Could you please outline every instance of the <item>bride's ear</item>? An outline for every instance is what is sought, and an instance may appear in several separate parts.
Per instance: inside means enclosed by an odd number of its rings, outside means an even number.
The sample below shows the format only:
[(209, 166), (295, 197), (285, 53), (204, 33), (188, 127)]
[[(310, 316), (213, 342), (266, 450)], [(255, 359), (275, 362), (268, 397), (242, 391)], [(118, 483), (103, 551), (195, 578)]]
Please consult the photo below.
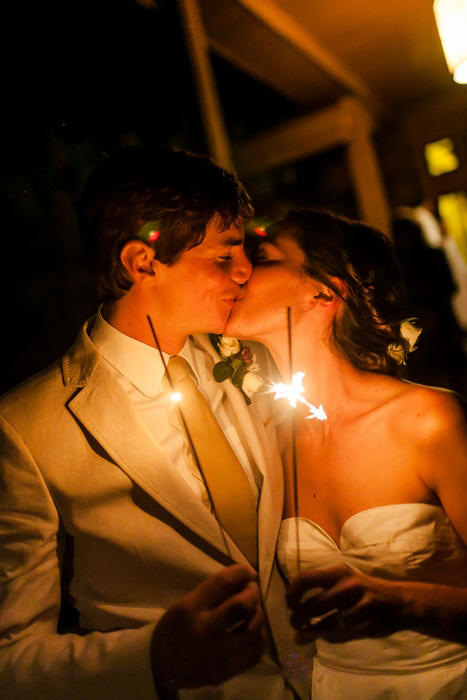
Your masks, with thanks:
[(121, 261), (131, 279), (135, 283), (142, 283), (155, 277), (154, 252), (149, 246), (142, 242), (137, 240), (131, 240), (126, 243), (122, 249), (120, 256)]
[(320, 302), (324, 306), (329, 306), (340, 303), (342, 299), (346, 297), (348, 290), (348, 284), (343, 280), (333, 276), (330, 281), (339, 292), (339, 295), (330, 287), (316, 281), (317, 291), (314, 297), (314, 299)]

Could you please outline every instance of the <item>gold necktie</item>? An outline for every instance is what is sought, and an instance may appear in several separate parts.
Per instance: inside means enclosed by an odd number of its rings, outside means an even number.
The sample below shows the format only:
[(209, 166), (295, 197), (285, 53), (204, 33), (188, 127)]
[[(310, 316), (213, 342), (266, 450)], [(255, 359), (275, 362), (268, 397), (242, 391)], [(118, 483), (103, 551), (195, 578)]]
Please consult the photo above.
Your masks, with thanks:
[(172, 386), (182, 395), (180, 403), (181, 422), (185, 431), (185, 424), (198, 458), (200, 465), (212, 502), (215, 513), (221, 525), (253, 566), (257, 566), (257, 518), (254, 494), (244, 470), (227, 439), (221, 429), (206, 400), (189, 375), (187, 369), (189, 365), (185, 359), (179, 356), (169, 358), (167, 369)]

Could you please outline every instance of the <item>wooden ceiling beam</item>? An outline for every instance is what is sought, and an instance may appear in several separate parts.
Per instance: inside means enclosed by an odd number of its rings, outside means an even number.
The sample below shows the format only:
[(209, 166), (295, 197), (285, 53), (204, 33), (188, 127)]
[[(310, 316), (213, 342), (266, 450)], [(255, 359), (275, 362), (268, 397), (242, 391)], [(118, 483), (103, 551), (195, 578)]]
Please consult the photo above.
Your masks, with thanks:
[(326, 74), (347, 91), (359, 97), (372, 110), (381, 113), (385, 112), (385, 109), (365, 83), (340, 63), (338, 59), (330, 52), (318, 43), (314, 37), (271, 0), (236, 0), (240, 4), (272, 30), (299, 50)]
[(288, 122), (249, 139), (233, 144), (240, 177), (244, 178), (313, 156), (318, 153), (340, 145), (345, 147), (348, 165), (361, 217), (369, 223), (389, 236), (390, 230), (390, 211), (383, 180), (371, 135), (374, 128), (374, 120), (367, 108), (354, 98), (348, 97), (341, 99), (336, 105)]
[[(332, 106), (292, 120), (243, 140), (234, 142), (235, 160), (242, 176), (252, 175), (302, 159), (350, 141), (355, 130), (355, 101), (351, 98), (343, 98)], [(367, 123), (369, 117), (367, 111), (359, 110), (358, 118)]]

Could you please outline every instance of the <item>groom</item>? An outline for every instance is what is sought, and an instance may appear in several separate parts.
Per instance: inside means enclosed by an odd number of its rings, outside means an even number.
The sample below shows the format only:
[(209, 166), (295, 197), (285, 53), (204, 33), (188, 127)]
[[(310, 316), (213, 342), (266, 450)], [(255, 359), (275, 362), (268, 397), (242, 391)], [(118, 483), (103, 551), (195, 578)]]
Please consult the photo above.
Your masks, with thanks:
[[(252, 213), (249, 199), (236, 177), (215, 165), (210, 159), (180, 151), (128, 149), (108, 159), (89, 179), (80, 203), (79, 218), (85, 245), (93, 261), (102, 305), (62, 359), (3, 398), (0, 403), (1, 453), (0, 515), (2, 602), (0, 613), (0, 693), (4, 699), (151, 700), (170, 697), (283, 700), (310, 693), (300, 682), (306, 674), (292, 645), (282, 583), (274, 564), (275, 543), (282, 511), (282, 475), (271, 426), (264, 427), (253, 405), (247, 407), (242, 393), (229, 382), (215, 384), (211, 369), (219, 357), (205, 334), (222, 332), (237, 295), (252, 271), (245, 253), (243, 223)], [(178, 356), (187, 379), (222, 429), (230, 461), (219, 455), (220, 485), (211, 486), (193, 456), (185, 421), (170, 400), (171, 358)], [(228, 487), (233, 469), (242, 488), (226, 502), (231, 511), (225, 522), (216, 491)], [(60, 610), (69, 605), (77, 613), (74, 627), (59, 620)], [(250, 520), (239, 533), (238, 523)]]

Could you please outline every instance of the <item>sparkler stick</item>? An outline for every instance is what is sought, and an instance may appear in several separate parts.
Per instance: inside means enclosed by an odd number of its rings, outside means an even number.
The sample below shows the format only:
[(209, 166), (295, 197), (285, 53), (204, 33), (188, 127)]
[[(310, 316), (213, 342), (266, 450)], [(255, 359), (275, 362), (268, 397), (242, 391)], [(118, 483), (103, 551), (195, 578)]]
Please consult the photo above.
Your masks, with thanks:
[[(178, 411), (183, 428), (196, 465), (202, 478), (207, 494), (211, 509), (219, 525), (220, 533), (227, 552), (228, 556), (232, 558), (231, 552), (223, 529), (217, 516), (215, 505), (206, 479), (191, 435), (180, 405)], [(182, 398), (178, 392), (174, 392), (173, 382), (167, 369), (167, 365), (164, 358), (151, 318), (147, 314), (147, 318), (155, 343), (156, 347), (159, 352), (166, 376), (168, 380), (170, 388), (173, 394), (178, 394), (178, 398), (174, 399), (178, 402)]]
[[(293, 501), (295, 521), (296, 550), (297, 566), (297, 572), (300, 572), (300, 547), (299, 534), (298, 511), (298, 485), (297, 462), (296, 427), (296, 413), (294, 409), (292, 412), (292, 422), (291, 426), (292, 434), (292, 467), (293, 489)], [(293, 366), (292, 343), (291, 320), (291, 308), (287, 306), (287, 327), (288, 349), (289, 368), (290, 380), (293, 384)]]
[[(317, 407), (308, 402), (302, 395), (304, 388), (301, 382), (306, 373), (300, 372), (293, 374), (291, 307), (287, 307), (287, 331), (290, 384), (281, 383), (272, 385), (272, 390), (275, 391), (275, 399), (286, 398), (292, 408), (296, 408), (298, 401), (306, 405), (310, 409), (310, 414), (305, 418), (310, 419), (315, 418), (321, 421), (328, 419), (322, 405)], [(300, 550), (299, 535), (298, 512), (298, 480), (297, 457), (296, 430), (296, 415), (294, 410), (291, 417), (292, 447), (292, 469), (293, 491), (293, 505), (295, 518), (296, 534), (297, 571), (300, 571)]]

